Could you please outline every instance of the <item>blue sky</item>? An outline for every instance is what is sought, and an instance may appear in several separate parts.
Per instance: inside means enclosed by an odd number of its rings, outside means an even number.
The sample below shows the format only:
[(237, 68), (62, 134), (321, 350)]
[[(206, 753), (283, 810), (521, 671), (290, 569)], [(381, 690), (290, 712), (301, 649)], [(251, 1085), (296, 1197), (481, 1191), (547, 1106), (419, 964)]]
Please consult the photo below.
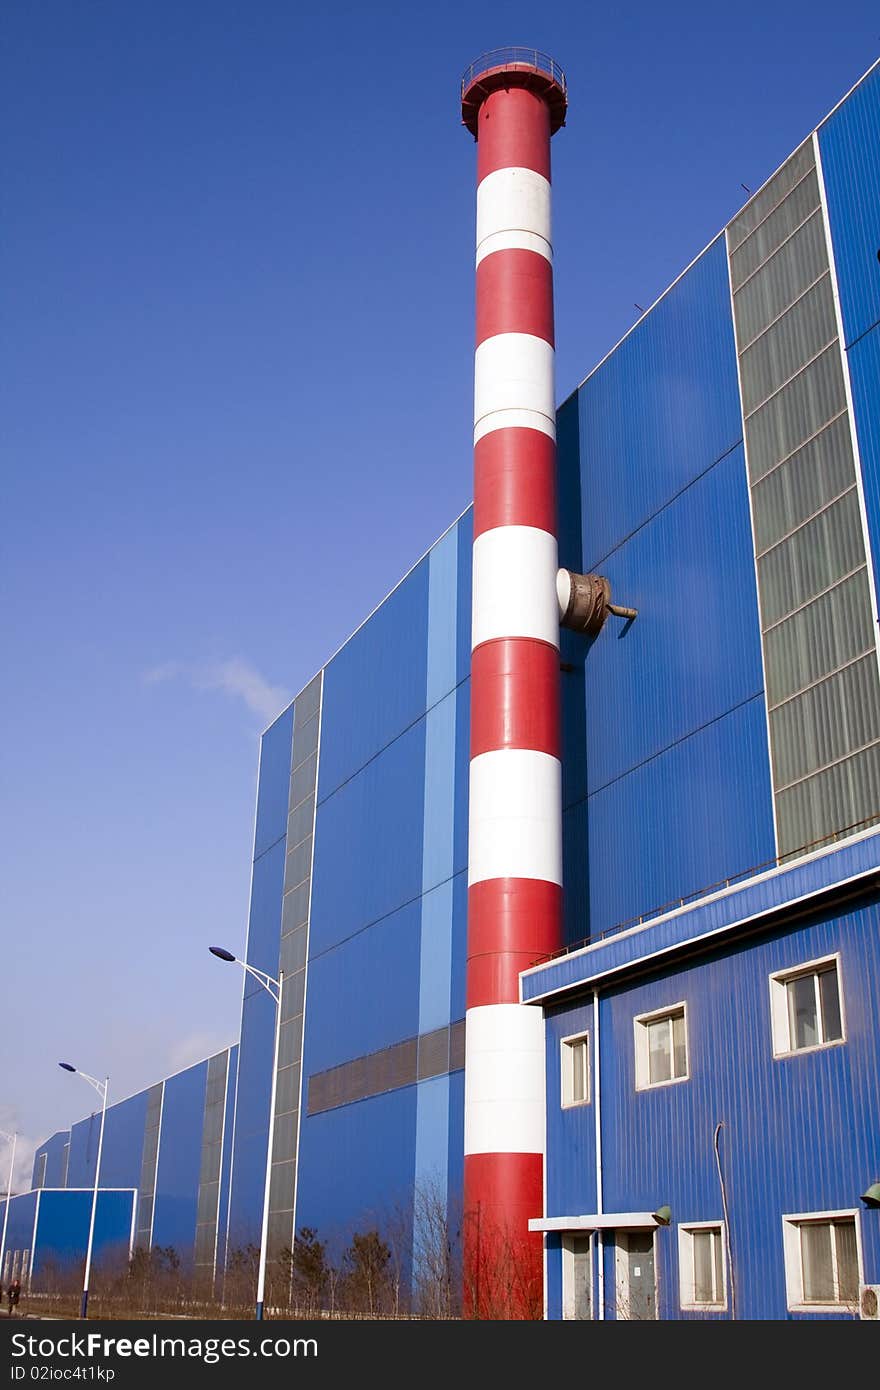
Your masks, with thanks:
[(470, 499), (474, 145), (458, 123), (458, 74), (473, 57), (497, 44), (528, 42), (555, 55), (569, 74), (570, 119), (554, 143), (558, 396), (564, 398), (723, 224), (846, 91), (880, 52), (877, 1), (741, 0), (737, 6), (489, 2), (300, 6), (293, 0), (152, 0), (149, 5), (8, 0), (0, 99), (3, 134), (3, 474), (2, 1012), (6, 1061), (0, 1095), (0, 1124), (36, 1141), (90, 1111), (90, 1092), (54, 1065), (62, 1057), (110, 1080), (117, 1099), (235, 1038), (241, 978), (206, 955), (210, 941), (244, 948), (259, 733)]

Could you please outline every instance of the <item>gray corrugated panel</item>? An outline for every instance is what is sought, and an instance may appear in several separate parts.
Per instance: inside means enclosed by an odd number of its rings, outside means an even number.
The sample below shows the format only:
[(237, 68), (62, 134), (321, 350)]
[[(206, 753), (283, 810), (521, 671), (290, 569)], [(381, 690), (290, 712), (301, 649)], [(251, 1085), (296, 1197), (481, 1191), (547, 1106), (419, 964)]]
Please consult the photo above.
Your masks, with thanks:
[(312, 1114), (413, 1084), (419, 1080), (461, 1069), (464, 1065), (464, 1020), (451, 1025), (401, 1042), (310, 1077), (308, 1088), (308, 1113)]
[(824, 274), (828, 274), (828, 262), (821, 214), (817, 205), (816, 211), (782, 248), (738, 290), (734, 297), (734, 315), (740, 351), (745, 351), (774, 323)]
[(295, 731), (317, 713), (320, 705), (321, 694), (322, 672), (319, 672), (317, 676), (308, 684), (296, 699), (294, 709), (294, 727)]
[(872, 652), (772, 712), (771, 719), (775, 782), (780, 789), (833, 763), (853, 749), (866, 746), (880, 737), (880, 712), (875, 696), (877, 676), (875, 656)]
[(841, 413), (847, 407), (839, 347), (835, 342), (802, 372), (761, 406), (745, 423), (750, 477), (754, 483), (779, 461), (793, 453), (817, 433), (827, 422)]
[(282, 914), (281, 935), (284, 936), (300, 927), (305, 927), (308, 920), (310, 892), (310, 876), (304, 879), (301, 883), (284, 894), (282, 905)]
[(820, 206), (817, 173), (813, 170), (805, 176), (753, 234), (747, 238), (731, 257), (731, 276), (734, 289), (742, 285), (803, 223), (813, 210)]
[(876, 745), (778, 794), (777, 803), (781, 855), (807, 842), (833, 835), (836, 830), (880, 815), (880, 746)]
[(287, 1021), (302, 1013), (304, 1004), (305, 990), (305, 970), (301, 969), (284, 978), (283, 984), (282, 1011), (282, 1020)]
[(808, 209), (811, 194), (818, 201), (818, 179), (801, 177), (811, 161), (803, 146), (744, 216), (733, 224), (729, 249), (744, 426), (752, 494), (752, 504), (779, 852), (784, 855), (869, 818), (880, 804), (880, 755), (875, 741), (880, 730), (880, 695), (861, 508), (849, 428), (845, 380), (823, 216)]
[(848, 415), (844, 415), (831, 422), (812, 440), (755, 485), (753, 497), (756, 548), (759, 554), (774, 544), (844, 491), (855, 479), (855, 474)]
[[(286, 975), (293, 973), (305, 965), (307, 956), (307, 926), (303, 924), (283, 933), (279, 961), (279, 965)], [(282, 916), (282, 926), (284, 920)]]
[(420, 1080), (444, 1074), (449, 1071), (449, 1027), (444, 1027), (420, 1036), (418, 1040), (418, 1079)]
[(319, 716), (315, 714), (293, 733), (292, 769), (295, 770), (317, 750), (319, 735)]
[(762, 624), (765, 628), (775, 624), (859, 568), (865, 557), (858, 497), (854, 482), (851, 490), (763, 556), (758, 563), (759, 590)]
[(315, 751), (292, 772), (290, 780), (289, 809), (293, 809), (307, 796), (313, 792), (316, 784), (318, 756)]
[(767, 697), (771, 708), (873, 648), (874, 639), (867, 571), (864, 565), (860, 571), (785, 620), (764, 635), (767, 672)]
[(731, 246), (734, 250), (752, 233), (759, 224), (763, 223), (782, 200), (814, 165), (812, 139), (808, 138), (773, 177), (730, 224), (728, 230)]
[(769, 396), (795, 375), (803, 365), (827, 347), (837, 336), (835, 310), (830, 276), (826, 273), (743, 352), (740, 359), (743, 405), (747, 414), (758, 408)]
[(277, 1075), (275, 1109), (276, 1115), (290, 1112), (298, 1108), (299, 1100), (300, 1066), (298, 1061), (280, 1068)]
[(311, 835), (314, 817), (314, 793), (310, 793), (289, 815), (287, 829), (287, 840), (288, 852), (308, 836)]
[(284, 892), (288, 891), (304, 881), (310, 874), (312, 855), (312, 836), (309, 835), (287, 854), (285, 865)]

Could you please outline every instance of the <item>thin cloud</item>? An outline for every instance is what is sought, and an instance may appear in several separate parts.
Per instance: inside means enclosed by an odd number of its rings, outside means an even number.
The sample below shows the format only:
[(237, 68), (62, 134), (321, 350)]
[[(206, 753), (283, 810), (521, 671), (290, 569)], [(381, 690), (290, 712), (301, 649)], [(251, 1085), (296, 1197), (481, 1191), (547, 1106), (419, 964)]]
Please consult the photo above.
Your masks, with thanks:
[[(12, 1193), (30, 1191), (34, 1156), (38, 1143), (20, 1132), (17, 1135), (15, 1154), (15, 1166), (12, 1177)], [(11, 1142), (0, 1136), (0, 1199), (5, 1199), (9, 1174), (9, 1164), (12, 1148)], [(0, 1129), (10, 1134), (15, 1133), (19, 1122), (17, 1113), (11, 1106), (0, 1106)]]
[(144, 672), (143, 678), (146, 684), (158, 684), (181, 678), (196, 690), (219, 691), (232, 698), (241, 700), (250, 711), (267, 724), (290, 702), (291, 696), (285, 688), (271, 684), (248, 662), (238, 656), (216, 664), (201, 666), (172, 661), (160, 664)]

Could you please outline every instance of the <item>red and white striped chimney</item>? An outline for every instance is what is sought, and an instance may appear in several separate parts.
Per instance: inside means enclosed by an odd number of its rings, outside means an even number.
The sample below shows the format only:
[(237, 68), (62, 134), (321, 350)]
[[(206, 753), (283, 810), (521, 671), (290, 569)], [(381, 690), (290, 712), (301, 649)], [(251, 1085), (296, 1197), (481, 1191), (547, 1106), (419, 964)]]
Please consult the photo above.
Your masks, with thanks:
[[(464, 1190), (466, 1302), (475, 1316), (527, 1316), (541, 1302), (541, 1237), (528, 1234), (528, 1219), (543, 1214), (544, 1092), (543, 1028), (541, 1010), (519, 1004), (518, 972), (562, 944), (562, 883), (554, 349), (551, 226), (550, 138), (565, 120), (565, 77), (554, 62), (533, 50), (500, 50), (472, 64), (462, 83), (462, 119), (478, 141), (475, 391), (473, 596)], [(510, 1289), (506, 1309), (500, 1283)]]

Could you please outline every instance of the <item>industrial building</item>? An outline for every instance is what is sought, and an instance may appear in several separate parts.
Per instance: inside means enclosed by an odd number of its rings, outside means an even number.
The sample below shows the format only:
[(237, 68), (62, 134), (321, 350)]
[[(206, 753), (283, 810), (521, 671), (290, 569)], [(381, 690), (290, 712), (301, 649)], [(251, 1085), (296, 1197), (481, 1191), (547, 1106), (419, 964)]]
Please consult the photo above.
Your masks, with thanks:
[[(880, 1285), (880, 935), (880, 670), (877, 593), (880, 546), (880, 65), (875, 65), (557, 409), (553, 393), (549, 143), (565, 115), (566, 81), (555, 64), (530, 50), (492, 55), (465, 74), (463, 120), (479, 137), (475, 506), (459, 517), (261, 737), (246, 962), (284, 978), (275, 1076), (275, 1004), (253, 976), (245, 979), (239, 1045), (108, 1110), (101, 1189), (126, 1189), (131, 1245), (172, 1245), (205, 1271), (261, 1236), (271, 1095), (276, 1111), (267, 1220), (270, 1260), (306, 1225), (330, 1240), (404, 1219), (412, 1241), (418, 1192), (440, 1193), (465, 1246), (466, 1309), (485, 1317), (499, 1235), (513, 1240), (523, 1283), (506, 1315), (523, 1315), (536, 1287), (547, 1318), (788, 1318), (868, 1315), (870, 1285)], [(45, 1242), (34, 1208), (94, 1180), (94, 1116), (37, 1150), (33, 1193), (15, 1199), (6, 1263)]]

